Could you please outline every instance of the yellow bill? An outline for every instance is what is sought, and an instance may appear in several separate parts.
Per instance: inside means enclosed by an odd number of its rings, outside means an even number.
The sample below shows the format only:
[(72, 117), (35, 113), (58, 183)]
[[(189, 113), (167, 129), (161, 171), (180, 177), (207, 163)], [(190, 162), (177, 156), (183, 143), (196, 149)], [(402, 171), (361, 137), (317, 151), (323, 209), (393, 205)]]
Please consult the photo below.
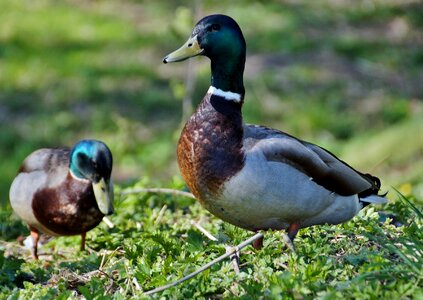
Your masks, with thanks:
[(95, 183), (92, 184), (94, 193), (96, 200), (98, 206), (101, 212), (105, 215), (109, 215), (113, 213), (114, 212), (113, 203), (113, 185), (111, 181), (107, 182), (106, 182), (103, 177), (99, 182)]
[(163, 60), (164, 63), (174, 62), (178, 62), (189, 58), (200, 54), (204, 51), (201, 49), (196, 36), (193, 37), (189, 38), (187, 42), (181, 47), (177, 50), (173, 52), (166, 56)]

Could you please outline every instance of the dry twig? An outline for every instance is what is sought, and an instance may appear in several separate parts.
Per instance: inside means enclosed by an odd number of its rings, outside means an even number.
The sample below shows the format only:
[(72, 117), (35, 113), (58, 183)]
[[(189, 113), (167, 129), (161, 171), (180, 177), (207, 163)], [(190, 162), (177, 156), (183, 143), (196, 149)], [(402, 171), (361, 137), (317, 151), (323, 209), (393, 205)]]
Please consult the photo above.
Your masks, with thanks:
[(145, 291), (144, 295), (151, 295), (165, 290), (169, 288), (177, 285), (185, 281), (190, 279), (200, 273), (206, 270), (215, 264), (221, 261), (234, 254), (238, 251), (260, 238), (262, 238), (265, 236), (261, 233), (258, 233), (241, 243), (232, 249), (232, 251), (229, 251), (219, 257), (208, 263), (199, 269), (176, 281), (165, 285), (146, 292)]
[[(236, 251), (231, 256), (230, 254), (230, 259), (232, 262), (233, 267), (236, 274), (239, 274), (240, 271), (239, 266), (239, 260), (240, 262), (239, 253), (239, 249), (235, 248), (231, 246), (225, 245), (226, 253), (233, 252), (234, 248)], [(218, 241), (218, 239), (214, 236), (197, 222), (196, 222), (192, 220), (191, 223), (193, 225), (199, 230), (207, 237), (211, 240), (214, 241)]]
[(155, 221), (154, 220), (154, 225), (155, 225), (159, 224), (162, 219), (165, 212), (167, 208), (167, 205), (164, 205), (159, 212), (159, 213)]
[(227, 253), (233, 253), (230, 255), (230, 259), (232, 263), (235, 273), (238, 274), (240, 273), (240, 269), (239, 265), (240, 259), (240, 253), (238, 247), (226, 246), (225, 247)]
[(211, 240), (214, 241), (218, 241), (218, 239), (209, 232), (197, 222), (196, 222), (192, 220), (191, 223), (194, 226), (199, 230), (207, 237)]

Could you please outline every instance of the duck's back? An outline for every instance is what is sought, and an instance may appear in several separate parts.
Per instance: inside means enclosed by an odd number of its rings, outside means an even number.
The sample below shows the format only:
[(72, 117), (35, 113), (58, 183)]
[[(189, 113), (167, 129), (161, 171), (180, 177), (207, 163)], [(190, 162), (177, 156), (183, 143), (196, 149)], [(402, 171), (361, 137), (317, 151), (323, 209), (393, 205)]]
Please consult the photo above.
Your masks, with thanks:
[(67, 174), (67, 166), (69, 163), (69, 148), (48, 149), (46, 148), (32, 152), (23, 162), (11, 186), (9, 194), (11, 205), (13, 209), (19, 216), (24, 221), (30, 226), (37, 227), (38, 222), (33, 212), (32, 205), (34, 196), (41, 188), (50, 187), (58, 185), (63, 181)]
[(25, 159), (20, 168), (18, 172), (20, 174), (30, 174), (42, 171), (49, 179), (49, 185), (54, 185), (61, 181), (65, 176), (68, 171), (70, 148), (45, 148), (37, 150), (32, 153)]

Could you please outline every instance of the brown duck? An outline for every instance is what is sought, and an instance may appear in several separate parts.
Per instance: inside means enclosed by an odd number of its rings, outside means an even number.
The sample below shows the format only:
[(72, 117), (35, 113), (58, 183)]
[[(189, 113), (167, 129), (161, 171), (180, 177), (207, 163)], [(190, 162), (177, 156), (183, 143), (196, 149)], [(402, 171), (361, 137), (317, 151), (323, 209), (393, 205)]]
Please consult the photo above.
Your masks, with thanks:
[(81, 235), (81, 250), (85, 249), (85, 242), (86, 232), (94, 228), (100, 223), (104, 216), (113, 213), (113, 186), (110, 178), (112, 169), (112, 154), (104, 143), (94, 140), (82, 140), (72, 148), (48, 148), (40, 149), (30, 154), (24, 161), (18, 173), (11, 186), (9, 195), (12, 208), (21, 219), (28, 224), (33, 240), (33, 258), (38, 259), (37, 247), (41, 231), (54, 236), (63, 235)]

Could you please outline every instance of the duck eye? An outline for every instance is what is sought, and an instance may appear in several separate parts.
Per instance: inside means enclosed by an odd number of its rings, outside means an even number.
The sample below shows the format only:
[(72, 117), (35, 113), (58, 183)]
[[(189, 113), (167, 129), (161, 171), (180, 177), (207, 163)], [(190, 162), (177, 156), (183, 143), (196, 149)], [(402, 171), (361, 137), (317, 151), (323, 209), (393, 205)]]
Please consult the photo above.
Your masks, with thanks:
[(211, 25), (209, 29), (211, 32), (215, 32), (220, 30), (220, 25), (218, 24), (215, 24)]

